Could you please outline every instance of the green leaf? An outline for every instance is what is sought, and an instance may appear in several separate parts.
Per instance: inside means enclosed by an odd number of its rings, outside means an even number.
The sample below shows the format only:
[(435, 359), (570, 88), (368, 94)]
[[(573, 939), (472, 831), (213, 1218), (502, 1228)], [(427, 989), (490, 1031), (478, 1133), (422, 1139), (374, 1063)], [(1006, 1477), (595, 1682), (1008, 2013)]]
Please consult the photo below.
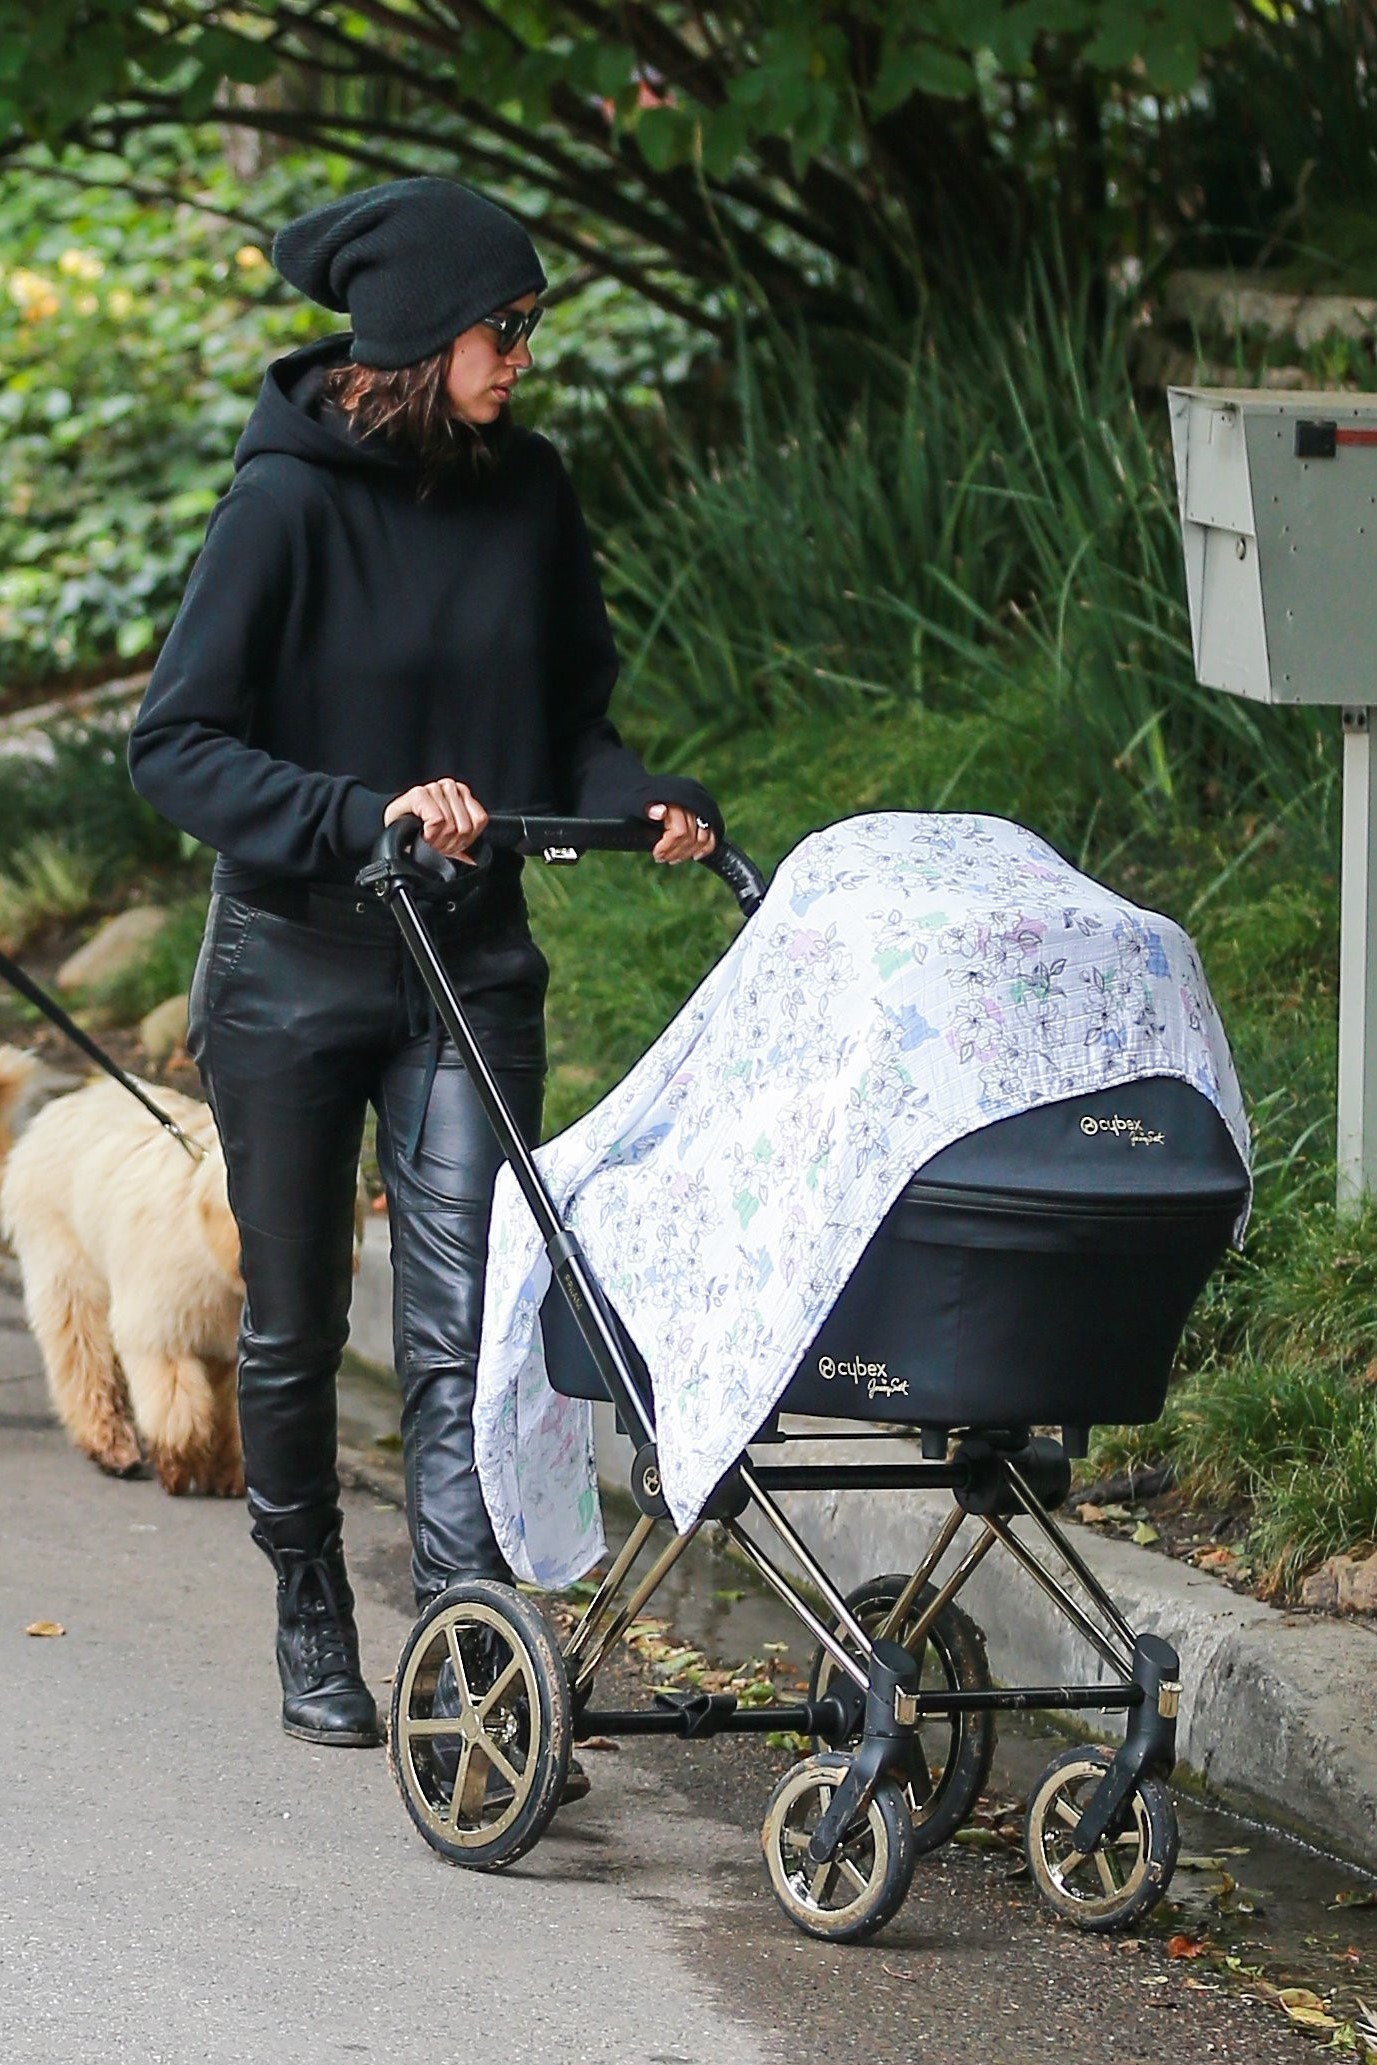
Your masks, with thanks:
[(688, 160), (691, 155), (693, 139), (693, 122), (677, 108), (648, 108), (640, 116), (634, 127), (634, 136), (647, 163), (654, 171), (665, 171)]
[(1182, 37), (1165, 28), (1158, 28), (1145, 37), (1142, 54), (1145, 72), (1151, 86), (1162, 94), (1184, 94), (1194, 86), (1200, 75), (1203, 53), (1195, 38)]
[(1118, 71), (1126, 69), (1139, 54), (1143, 33), (1142, 17), (1122, 10), (1109, 16), (1087, 46), (1084, 53), (1086, 63), (1100, 71)]
[(702, 160), (705, 173), (714, 178), (726, 178), (746, 146), (748, 126), (744, 111), (729, 104), (702, 118)]
[(131, 659), (143, 652), (152, 644), (155, 636), (155, 627), (151, 618), (146, 615), (121, 623), (116, 633), (115, 642), (117, 651), (122, 658)]
[(927, 42), (905, 46), (889, 45), (867, 99), (872, 116), (882, 117), (905, 103), (915, 92), (948, 98), (963, 98), (976, 90), (975, 72), (965, 58)]
[(609, 98), (626, 86), (636, 66), (635, 54), (628, 46), (616, 42), (599, 46), (594, 55), (592, 67), (593, 84), (599, 93)]

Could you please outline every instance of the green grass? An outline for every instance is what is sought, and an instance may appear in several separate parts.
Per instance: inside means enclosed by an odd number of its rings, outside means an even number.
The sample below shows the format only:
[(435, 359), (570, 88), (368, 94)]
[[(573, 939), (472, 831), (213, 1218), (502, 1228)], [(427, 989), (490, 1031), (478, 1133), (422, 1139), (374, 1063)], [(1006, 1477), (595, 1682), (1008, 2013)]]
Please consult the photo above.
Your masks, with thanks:
[(682, 736), (723, 737), (769, 722), (786, 731), (805, 713), (903, 706), (964, 714), (998, 709), (1007, 754), (1034, 750), (1042, 771), (1038, 800), (1076, 839), (1190, 828), (1221, 808), (1291, 809), (1334, 782), (1336, 740), (1314, 712), (1265, 712), (1194, 682), (1165, 415), (1140, 416), (1128, 380), (1128, 312), (1118, 309), (1100, 324), (1049, 278), (1032, 287), (1018, 322), (970, 309), (934, 311), (901, 353), (871, 346), (872, 380), (861, 403), (839, 398), (799, 345), (780, 334), (737, 372), (738, 438), (727, 452), (706, 451), (671, 421), (660, 448), (629, 441), (623, 456), (620, 512), (604, 534), (608, 588), (626, 659), (625, 708)]
[(0, 946), (13, 955), (36, 933), (52, 922), (80, 917), (92, 906), (99, 877), (99, 865), (81, 843), (43, 832), (12, 850), (0, 878)]

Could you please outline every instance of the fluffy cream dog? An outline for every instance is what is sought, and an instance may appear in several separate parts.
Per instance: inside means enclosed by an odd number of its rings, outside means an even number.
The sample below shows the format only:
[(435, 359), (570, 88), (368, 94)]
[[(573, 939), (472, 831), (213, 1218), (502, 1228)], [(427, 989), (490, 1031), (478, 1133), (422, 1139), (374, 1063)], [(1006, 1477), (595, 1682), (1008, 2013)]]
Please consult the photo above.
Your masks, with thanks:
[[(244, 1488), (235, 1391), (236, 1343), (243, 1295), (238, 1236), (226, 1194), (224, 1161), (211, 1113), (205, 1105), (159, 1086), (152, 1094), (204, 1152), (197, 1161), (114, 1081), (100, 1079), (47, 1104), (25, 1128), (8, 1155), (0, 1187), (0, 1224), (21, 1265), (28, 1322), (41, 1350), (56, 1411), (76, 1446), (110, 1474), (131, 1474), (140, 1464), (140, 1436), (162, 1484), (169, 1492), (240, 1496)], [(35, 1057), (0, 1047), (0, 1148), (36, 1069)]]

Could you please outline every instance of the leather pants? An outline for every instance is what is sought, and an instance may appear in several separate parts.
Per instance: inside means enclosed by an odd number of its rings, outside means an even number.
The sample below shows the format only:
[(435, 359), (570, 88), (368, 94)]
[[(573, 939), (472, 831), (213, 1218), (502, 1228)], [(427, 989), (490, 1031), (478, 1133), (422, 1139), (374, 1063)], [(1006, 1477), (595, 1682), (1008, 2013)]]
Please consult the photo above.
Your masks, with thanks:
[[(239, 1229), (246, 1294), (239, 1346), (239, 1404), (250, 1513), (264, 1523), (336, 1501), (336, 1376), (345, 1341), (352, 1284), (357, 1171), (367, 1105), (377, 1112), (377, 1154), (389, 1202), (394, 1283), (394, 1336), (413, 1576), (418, 1605), (458, 1576), (508, 1577), (483, 1504), (474, 1465), (472, 1419), (490, 1199), (501, 1155), (468, 1075), (447, 1036), (436, 1034), (433, 1013), (390, 911), (337, 892), (290, 885), (292, 916), (226, 895), (213, 896), (190, 998), (188, 1038), (223, 1140), (231, 1206)], [(538, 1139), (545, 1067), (543, 1001), (548, 969), (527, 928), (518, 885), (489, 883), (430, 915), (430, 932), (528, 1142)]]

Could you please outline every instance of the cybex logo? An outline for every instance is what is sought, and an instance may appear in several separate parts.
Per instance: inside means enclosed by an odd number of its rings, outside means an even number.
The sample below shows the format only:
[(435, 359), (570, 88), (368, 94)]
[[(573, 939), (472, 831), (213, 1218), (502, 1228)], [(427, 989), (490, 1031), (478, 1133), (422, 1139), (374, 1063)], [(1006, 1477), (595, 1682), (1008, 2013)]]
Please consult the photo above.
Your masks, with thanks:
[(1089, 1138), (1101, 1136), (1121, 1137), (1126, 1135), (1129, 1146), (1164, 1144), (1163, 1132), (1146, 1127), (1137, 1118), (1124, 1118), (1118, 1115), (1103, 1119), (1087, 1114), (1079, 1121), (1082, 1134)]
[(871, 1362), (856, 1358), (838, 1361), (827, 1355), (819, 1357), (817, 1367), (819, 1376), (828, 1383), (837, 1378), (850, 1378), (857, 1387), (865, 1380), (868, 1398), (873, 1399), (878, 1396), (908, 1395), (908, 1380), (888, 1377), (886, 1362)]

